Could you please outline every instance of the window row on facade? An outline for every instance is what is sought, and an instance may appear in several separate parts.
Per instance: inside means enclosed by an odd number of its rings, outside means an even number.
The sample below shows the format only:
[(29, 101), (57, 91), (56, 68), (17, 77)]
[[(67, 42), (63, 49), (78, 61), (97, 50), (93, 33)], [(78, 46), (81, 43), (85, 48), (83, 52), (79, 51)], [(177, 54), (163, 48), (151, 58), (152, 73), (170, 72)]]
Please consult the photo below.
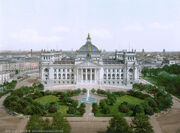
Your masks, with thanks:
[(68, 69), (60, 68), (58, 69), (54, 69), (54, 72), (74, 72), (74, 70), (70, 68)]
[(104, 72), (123, 72), (123, 69), (110, 69), (106, 68), (105, 67)]

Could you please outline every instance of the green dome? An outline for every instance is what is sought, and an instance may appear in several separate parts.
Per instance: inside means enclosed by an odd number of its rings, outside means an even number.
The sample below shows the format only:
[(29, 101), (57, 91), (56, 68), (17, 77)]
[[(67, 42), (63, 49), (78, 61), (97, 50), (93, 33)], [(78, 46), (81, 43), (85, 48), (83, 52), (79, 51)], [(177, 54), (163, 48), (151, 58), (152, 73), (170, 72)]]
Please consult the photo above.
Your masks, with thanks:
[(100, 52), (98, 48), (94, 45), (91, 43), (91, 39), (89, 33), (88, 35), (86, 44), (81, 47), (78, 51), (81, 52)]
[(99, 52), (98, 48), (95, 46), (90, 42), (86, 42), (86, 44), (82, 46), (79, 50), (81, 52)]

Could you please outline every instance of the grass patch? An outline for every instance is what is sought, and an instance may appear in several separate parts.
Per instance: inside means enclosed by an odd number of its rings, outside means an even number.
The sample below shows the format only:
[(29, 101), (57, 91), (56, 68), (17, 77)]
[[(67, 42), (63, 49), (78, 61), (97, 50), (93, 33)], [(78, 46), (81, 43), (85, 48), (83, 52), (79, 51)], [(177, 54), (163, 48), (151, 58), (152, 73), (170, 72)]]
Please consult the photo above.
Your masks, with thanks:
[[(45, 96), (35, 99), (35, 101), (39, 103), (44, 105), (47, 104), (53, 103), (53, 102), (57, 104), (58, 108), (58, 112), (57, 110), (58, 114), (60, 112), (63, 116), (68, 117), (75, 117), (79, 116), (79, 117), (81, 116), (79, 111), (78, 111), (74, 114), (67, 114), (67, 109), (68, 111), (69, 107), (65, 105), (61, 105), (58, 97), (57, 97), (53, 95), (47, 95), (49, 96)], [(48, 110), (46, 116), (49, 117), (57, 116), (56, 115), (56, 113), (49, 113)]]
[(59, 100), (59, 98), (55, 96), (51, 95), (47, 95), (49, 96), (45, 96), (35, 99), (35, 101), (41, 104), (49, 104), (54, 102), (58, 102)]
[(157, 81), (155, 77), (141, 77), (145, 80), (146, 80), (155, 85), (158, 85)]
[(120, 104), (124, 102), (128, 102), (128, 103), (132, 104), (136, 105), (134, 104), (139, 104), (143, 102), (144, 102), (144, 101), (138, 98), (132, 96), (124, 95), (125, 96), (118, 97), (114, 105), (113, 106), (109, 106), (110, 110), (110, 113), (108, 114), (104, 114), (99, 111), (95, 116), (102, 117), (107, 117), (112, 116), (116, 114), (118, 114), (122, 116), (129, 116), (134, 112), (130, 111), (127, 113), (125, 113), (119, 112), (118, 108)]

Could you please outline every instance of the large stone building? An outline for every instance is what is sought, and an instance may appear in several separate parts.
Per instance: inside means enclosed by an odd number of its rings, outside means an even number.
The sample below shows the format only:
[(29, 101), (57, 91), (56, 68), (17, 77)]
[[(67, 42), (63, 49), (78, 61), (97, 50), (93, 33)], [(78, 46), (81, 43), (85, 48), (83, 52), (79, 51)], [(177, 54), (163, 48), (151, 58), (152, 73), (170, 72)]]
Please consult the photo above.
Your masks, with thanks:
[(105, 52), (103, 52), (96, 47), (96, 46), (91, 43), (91, 39), (88, 33), (87, 42), (78, 50), (67, 53), (62, 51), (54, 51), (56, 50), (47, 51), (43, 50), (41, 54), (41, 61), (40, 72), (41, 82), (46, 86), (51, 85), (49, 86), (56, 85), (72, 85), (70, 84), (79, 85), (106, 85), (115, 86), (128, 85), (132, 84), (137, 81), (138, 81), (139, 77), (139, 67), (136, 60), (136, 52), (134, 51), (129, 52), (125, 51)]

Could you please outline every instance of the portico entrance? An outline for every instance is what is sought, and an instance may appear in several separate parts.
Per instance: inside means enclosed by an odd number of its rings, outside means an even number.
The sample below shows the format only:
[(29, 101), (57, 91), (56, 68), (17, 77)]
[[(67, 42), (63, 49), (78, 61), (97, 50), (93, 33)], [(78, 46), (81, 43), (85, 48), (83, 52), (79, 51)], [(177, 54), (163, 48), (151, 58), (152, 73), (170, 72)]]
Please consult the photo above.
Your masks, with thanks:
[(86, 67), (88, 68), (78, 68), (77, 71), (77, 83), (84, 84), (91, 84), (89, 83), (93, 84), (96, 84), (98, 79), (98, 69), (96, 68), (90, 68)]

